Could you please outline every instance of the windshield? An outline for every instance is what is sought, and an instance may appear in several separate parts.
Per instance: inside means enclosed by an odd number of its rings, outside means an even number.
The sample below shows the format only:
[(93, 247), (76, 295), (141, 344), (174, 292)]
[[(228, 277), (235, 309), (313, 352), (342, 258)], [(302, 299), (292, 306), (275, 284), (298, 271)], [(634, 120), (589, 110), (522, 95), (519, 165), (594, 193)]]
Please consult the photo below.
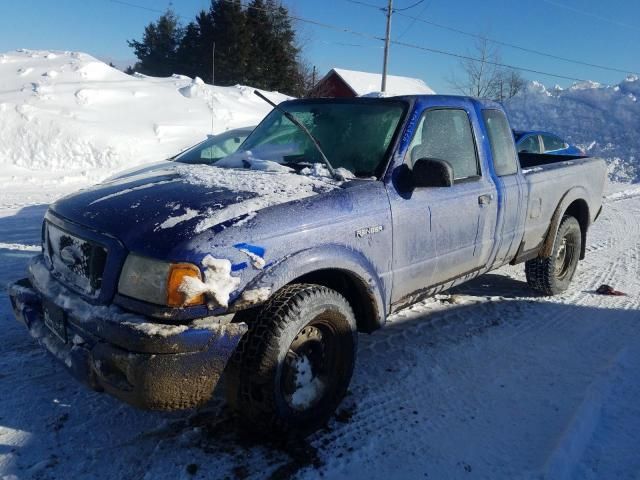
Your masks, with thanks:
[[(378, 176), (383, 168), (386, 154), (406, 108), (405, 102), (383, 100), (379, 101), (340, 101), (322, 102), (306, 101), (281, 105), (304, 125), (319, 142), (325, 154), (334, 168), (347, 170), (358, 177), (367, 177)], [(321, 156), (307, 135), (277, 110), (273, 110), (244, 142), (233, 158), (243, 154), (256, 160), (274, 162), (281, 164), (299, 171), (307, 167), (312, 167), (323, 162)], [(254, 169), (255, 162), (243, 162), (245, 167)], [(222, 164), (236, 165), (225, 160)]]

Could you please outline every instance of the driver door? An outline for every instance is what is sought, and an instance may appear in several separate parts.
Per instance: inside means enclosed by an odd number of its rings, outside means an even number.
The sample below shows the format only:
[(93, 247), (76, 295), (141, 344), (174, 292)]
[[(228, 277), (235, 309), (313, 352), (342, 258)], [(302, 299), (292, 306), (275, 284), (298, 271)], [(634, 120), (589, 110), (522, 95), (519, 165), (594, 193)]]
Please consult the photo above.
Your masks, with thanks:
[(479, 271), (488, 262), (492, 248), (497, 218), (497, 198), (495, 184), (482, 173), (477, 151), (473, 125), (467, 108), (437, 108), (424, 111), (405, 158), (405, 165), (411, 168), (414, 162), (421, 158), (436, 158), (450, 162), (454, 172), (454, 185), (450, 187), (418, 187), (406, 192), (394, 185), (390, 185), (389, 192), (393, 221), (393, 280), (392, 303), (404, 303), (413, 296), (436, 286), (446, 287), (454, 280)]

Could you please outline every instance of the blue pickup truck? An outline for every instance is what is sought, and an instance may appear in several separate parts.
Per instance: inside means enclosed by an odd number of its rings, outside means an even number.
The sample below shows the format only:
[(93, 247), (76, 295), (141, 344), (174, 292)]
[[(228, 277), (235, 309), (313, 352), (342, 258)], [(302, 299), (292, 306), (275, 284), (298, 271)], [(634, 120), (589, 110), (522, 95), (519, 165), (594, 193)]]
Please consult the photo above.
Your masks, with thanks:
[(378, 98), (292, 100), (280, 104), (255, 128), (236, 153), (219, 160), (181, 161), (182, 156), (123, 174), (51, 204), (42, 227), (43, 251), (30, 262), (28, 277), (9, 287), (14, 313), (27, 329), (81, 381), (140, 408), (168, 410), (193, 408), (208, 402), (223, 372), (228, 401), (243, 424), (268, 432), (310, 432), (326, 423), (346, 393), (354, 367), (358, 332), (371, 333), (383, 326), (388, 315), (413, 303), (506, 264), (524, 263), (528, 284), (542, 296), (566, 291), (585, 250), (588, 229), (599, 215), (606, 170), (602, 159), (518, 153), (509, 123), (500, 105), (464, 97), (431, 95)]

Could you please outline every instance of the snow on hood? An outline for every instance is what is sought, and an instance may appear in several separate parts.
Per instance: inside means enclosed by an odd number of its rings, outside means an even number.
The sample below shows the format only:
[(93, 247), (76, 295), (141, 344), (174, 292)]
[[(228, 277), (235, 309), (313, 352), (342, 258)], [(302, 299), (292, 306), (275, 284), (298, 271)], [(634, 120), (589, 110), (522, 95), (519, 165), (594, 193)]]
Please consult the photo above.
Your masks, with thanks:
[(111, 234), (123, 241), (128, 248), (135, 248), (141, 244), (151, 245), (155, 248), (167, 248), (215, 227), (227, 228), (247, 222), (265, 208), (329, 192), (341, 187), (342, 183), (332, 179), (285, 172), (273, 172), (234, 168), (222, 168), (206, 165), (165, 162), (149, 168), (143, 168), (137, 173), (130, 173), (63, 198), (52, 205), (51, 209), (62, 217), (93, 229)]
[[(195, 227), (195, 232), (199, 233), (226, 221), (246, 215), (254, 215), (259, 211), (268, 207), (308, 197), (337, 188), (341, 183), (330, 179), (303, 175), (286, 172), (279, 172), (259, 171), (247, 169), (223, 168), (199, 165), (185, 165), (176, 165), (176, 171), (186, 183), (213, 189), (220, 188), (232, 191), (249, 192), (253, 195), (222, 208), (209, 208), (202, 214), (202, 218)], [(274, 162), (270, 163), (282, 167)]]

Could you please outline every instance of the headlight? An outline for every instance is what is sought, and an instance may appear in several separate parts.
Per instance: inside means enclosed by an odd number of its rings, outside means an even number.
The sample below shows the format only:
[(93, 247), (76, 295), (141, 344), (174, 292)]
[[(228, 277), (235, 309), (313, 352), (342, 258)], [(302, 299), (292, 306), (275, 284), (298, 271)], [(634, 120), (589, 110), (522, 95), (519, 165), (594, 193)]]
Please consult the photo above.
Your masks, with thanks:
[(170, 263), (149, 258), (134, 254), (129, 254), (125, 262), (119, 279), (118, 288), (119, 293), (136, 299), (159, 305), (177, 307), (204, 304), (204, 295), (199, 295), (187, 301), (185, 294), (180, 291), (180, 287), (185, 277), (192, 277), (201, 280), (201, 272), (197, 266), (189, 263)]

